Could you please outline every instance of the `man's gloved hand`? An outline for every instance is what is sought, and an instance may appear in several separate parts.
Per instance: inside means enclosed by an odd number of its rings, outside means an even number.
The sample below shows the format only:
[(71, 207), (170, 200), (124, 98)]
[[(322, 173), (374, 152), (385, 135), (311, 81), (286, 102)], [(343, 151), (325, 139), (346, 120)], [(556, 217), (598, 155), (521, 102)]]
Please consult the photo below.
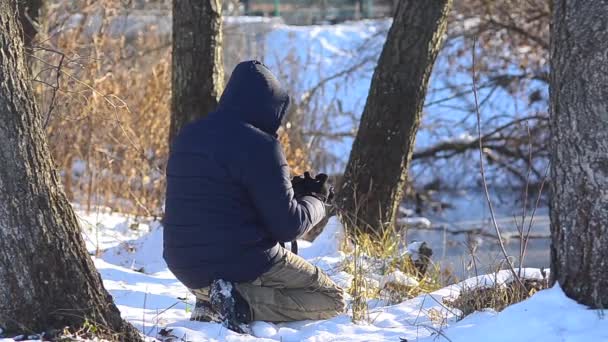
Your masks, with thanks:
[(310, 194), (312, 190), (311, 186), (315, 180), (311, 176), (309, 172), (305, 172), (304, 175), (294, 176), (291, 181), (294, 192), (296, 197), (299, 197)]
[(308, 171), (303, 174), (305, 175), (293, 177), (292, 184), (296, 197), (299, 197), (307, 195), (313, 196), (325, 203), (329, 203), (333, 200), (334, 194), (334, 189), (328, 183), (328, 176), (325, 174), (318, 174), (314, 179)]
[(314, 185), (312, 190), (312, 195), (318, 198), (323, 202), (329, 204), (333, 200), (334, 196), (334, 189), (328, 182), (328, 175), (321, 173), (316, 176)]

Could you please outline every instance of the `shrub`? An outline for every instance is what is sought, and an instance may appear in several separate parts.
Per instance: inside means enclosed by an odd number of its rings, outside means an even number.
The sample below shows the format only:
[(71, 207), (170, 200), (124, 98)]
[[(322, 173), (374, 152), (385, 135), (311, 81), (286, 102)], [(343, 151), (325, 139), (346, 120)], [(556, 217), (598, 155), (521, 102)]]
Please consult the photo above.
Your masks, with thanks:
[[(97, 206), (103, 206), (125, 213), (156, 217), (162, 216), (165, 186), (164, 174), (168, 152), (168, 139), (171, 92), (171, 50), (165, 34), (159, 34), (159, 28), (153, 24), (142, 27), (136, 35), (116, 34), (117, 18), (125, 16), (123, 2), (110, 0), (96, 1), (87, 0), (74, 4), (56, 3), (47, 7), (47, 12), (42, 16), (45, 20), (30, 58), (37, 98), (43, 112), (50, 148), (61, 177), (65, 191), (72, 203), (80, 204), (88, 211)], [(298, 174), (308, 168), (308, 155), (305, 149), (290, 143), (289, 130), (282, 130), (280, 139), (285, 148), (289, 164)]]

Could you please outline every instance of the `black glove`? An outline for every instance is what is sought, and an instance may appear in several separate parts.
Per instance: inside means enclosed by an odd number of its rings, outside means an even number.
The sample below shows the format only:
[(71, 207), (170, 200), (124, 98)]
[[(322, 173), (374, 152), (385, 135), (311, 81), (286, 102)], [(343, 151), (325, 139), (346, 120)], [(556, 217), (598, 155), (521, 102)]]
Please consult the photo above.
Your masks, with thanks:
[(296, 197), (300, 197), (303, 196), (308, 195), (312, 192), (312, 187), (311, 187), (315, 180), (311, 176), (309, 172), (305, 172), (304, 175), (297, 176), (293, 177), (291, 181), (294, 192)]
[(325, 203), (331, 203), (334, 197), (334, 189), (328, 182), (328, 175), (322, 173), (315, 176), (315, 181), (313, 186), (311, 186), (312, 190), (311, 194), (319, 199)]
[(334, 196), (333, 188), (327, 183), (328, 177), (326, 174), (319, 174), (313, 179), (309, 172), (305, 172), (303, 176), (297, 176), (292, 178), (292, 184), (296, 197), (299, 197), (308, 195), (313, 196), (325, 203), (330, 203)]

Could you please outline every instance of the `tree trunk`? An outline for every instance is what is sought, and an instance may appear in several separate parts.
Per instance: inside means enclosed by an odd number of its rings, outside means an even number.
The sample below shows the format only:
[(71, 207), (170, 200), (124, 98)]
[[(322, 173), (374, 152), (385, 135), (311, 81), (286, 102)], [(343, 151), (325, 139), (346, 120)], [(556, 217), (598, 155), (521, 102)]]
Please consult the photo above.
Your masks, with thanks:
[(428, 81), (435, 59), (443, 42), (447, 24), (447, 16), (451, 7), (452, 0), (405, 0), (399, 2), (395, 17), (373, 76), (369, 93), (356, 138), (350, 156), (337, 202), (341, 209), (343, 220), (365, 231), (378, 231), (393, 226), (398, 208), (402, 198), (416, 133), (418, 129)]
[(39, 112), (34, 102), (25, 66), (22, 34), (17, 14), (17, 0), (2, 0), (0, 4), (0, 92), (0, 312), (0, 327), (7, 332), (41, 332), (51, 328), (80, 327), (86, 319), (100, 327), (122, 335), (127, 340), (140, 340), (137, 331), (122, 319), (110, 296), (106, 291), (82, 240), (77, 219), (60, 186), (46, 142)]
[(198, 118), (203, 117), (216, 108), (224, 83), (224, 78), (222, 54), (222, 34), (221, 5), (220, 0), (182, 0), (173, 2), (173, 37), (172, 74), (172, 109), (170, 135), (170, 142), (184, 125)]
[(551, 180), (552, 190), (550, 208), (552, 242), (551, 253), (551, 280), (559, 283), (567, 295), (581, 303), (597, 308), (608, 308), (608, 58), (608, 22), (606, 18), (608, 2), (599, 0), (580, 1), (570, 0), (555, 0), (553, 6), (551, 41), (551, 67), (550, 88), (551, 114)]

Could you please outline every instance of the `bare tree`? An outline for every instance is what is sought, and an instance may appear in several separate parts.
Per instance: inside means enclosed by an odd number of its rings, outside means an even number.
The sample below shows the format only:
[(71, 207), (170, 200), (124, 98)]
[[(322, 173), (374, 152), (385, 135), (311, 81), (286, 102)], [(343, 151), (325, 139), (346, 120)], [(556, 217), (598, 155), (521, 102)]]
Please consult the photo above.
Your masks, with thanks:
[(220, 0), (174, 0), (173, 5), (173, 44), (172, 67), (172, 109), (170, 135), (170, 141), (185, 124), (205, 115), (216, 108), (224, 83), (224, 77), (222, 55), (222, 23), (221, 16), (222, 6)]
[(422, 1), (408, 0), (399, 2), (394, 19), (372, 80), (371, 86), (357, 135), (353, 145), (338, 199), (343, 214), (354, 216), (358, 228), (369, 230), (377, 230), (393, 226), (398, 207), (401, 201), (416, 134), (419, 124), (428, 81), (434, 62), (443, 41), (447, 23), (447, 16), (451, 7), (452, 0), (442, 0)]
[[(548, 162), (548, 76), (550, 0), (506, 0), (502, 1), (464, 0), (455, 3), (449, 19), (450, 30), (444, 48), (438, 58), (434, 72), (435, 82), (429, 87), (425, 107), (425, 119), (420, 129), (428, 140), (428, 145), (418, 147), (412, 158), (412, 167), (428, 181), (450, 187), (466, 186), (477, 182), (479, 157), (476, 139), (466, 139), (475, 135), (475, 106), (472, 99), (470, 76), (472, 67), (469, 57), (473, 41), (477, 42), (475, 49), (477, 60), (476, 71), (480, 105), (484, 118), (484, 149), (483, 158), (487, 161), (489, 182), (502, 187), (540, 189)], [(441, 171), (451, 169), (449, 175)]]
[(0, 320), (0, 325), (6, 332), (40, 332), (50, 328), (61, 329), (66, 326), (78, 328), (88, 321), (126, 340), (140, 340), (138, 332), (130, 325), (121, 319), (120, 313), (103, 287), (101, 278), (87, 252), (81, 236), (77, 219), (61, 188), (46, 143), (40, 114), (33, 98), (24, 59), (24, 45), (19, 21), (17, 0), (0, 1), (0, 73), (2, 80), (0, 87), (0, 234)]
[(608, 23), (604, 15), (608, 12), (608, 3), (600, 0), (590, 1), (556, 0), (553, 5), (551, 43), (551, 68), (550, 87), (551, 109), (551, 176), (552, 190), (550, 211), (552, 240), (551, 255), (551, 279), (560, 284), (567, 295), (584, 304), (597, 308), (608, 308), (608, 277), (606, 263), (608, 259), (608, 89)]

